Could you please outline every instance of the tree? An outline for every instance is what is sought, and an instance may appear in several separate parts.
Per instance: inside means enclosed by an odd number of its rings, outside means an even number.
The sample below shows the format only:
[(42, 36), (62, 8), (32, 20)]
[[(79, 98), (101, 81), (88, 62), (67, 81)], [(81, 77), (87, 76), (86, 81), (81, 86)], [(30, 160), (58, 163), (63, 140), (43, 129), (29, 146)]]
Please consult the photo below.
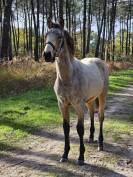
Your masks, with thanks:
[(35, 61), (39, 61), (39, 12), (40, 4), (40, 0), (36, 1), (37, 3), (37, 14), (35, 17), (35, 9), (33, 0), (31, 0), (31, 5), (33, 18), (35, 33), (35, 44), (34, 49)]
[(90, 41), (91, 27), (92, 16), (91, 12), (92, 0), (89, 0), (88, 14), (88, 29), (87, 40), (86, 53), (90, 53), (89, 52), (90, 47), (89, 49), (90, 46)]
[(84, 5), (83, 14), (83, 59), (85, 57), (86, 51), (86, 0), (84, 0), (84, 2), (83, 7)]
[[(34, 56), (35, 60), (38, 61), (44, 48), (45, 42), (45, 35), (47, 31), (47, 27), (46, 22), (48, 17), (51, 16), (56, 21), (58, 17), (64, 17), (66, 27), (70, 33), (73, 37), (76, 44), (76, 48), (78, 55), (84, 57), (88, 52), (91, 57), (92, 55), (104, 59), (107, 55), (106, 59), (114, 60), (115, 56), (124, 54), (129, 55), (133, 54), (132, 19), (133, 21), (132, 0), (92, 0), (82, 0), (84, 1), (76, 0), (48, 0), (37, 0), (39, 1), (31, 0), (0, 0), (0, 58), (12, 58), (12, 54), (17, 57), (20, 54)], [(97, 32), (95, 35), (95, 42), (90, 38), (93, 34), (92, 30), (96, 31), (91, 24), (96, 24)], [(120, 25), (120, 32), (118, 36), (116, 42), (116, 25), (114, 24)]]
[(12, 58), (11, 43), (11, 34), (10, 36), (11, 32), (10, 34), (11, 27), (10, 25), (12, 10), (11, 11), (13, 0), (6, 0), (5, 6), (4, 9), (4, 16), (3, 23), (2, 36), (1, 49), (0, 58), (9, 58), (10, 61)]
[(61, 0), (59, 2), (59, 17), (63, 18), (63, 6), (64, 2), (65, 1)]
[[(106, 0), (104, 0), (103, 4), (104, 2), (103, 7), (103, 11), (101, 21), (99, 24), (101, 25), (99, 25), (98, 34), (97, 45), (96, 46), (95, 57), (98, 57), (99, 55), (99, 54), (100, 40), (102, 31), (104, 18), (106, 15), (106, 9), (105, 11), (106, 7)], [(99, 9), (100, 11), (100, 8)], [(100, 15), (100, 12), (99, 13)]]

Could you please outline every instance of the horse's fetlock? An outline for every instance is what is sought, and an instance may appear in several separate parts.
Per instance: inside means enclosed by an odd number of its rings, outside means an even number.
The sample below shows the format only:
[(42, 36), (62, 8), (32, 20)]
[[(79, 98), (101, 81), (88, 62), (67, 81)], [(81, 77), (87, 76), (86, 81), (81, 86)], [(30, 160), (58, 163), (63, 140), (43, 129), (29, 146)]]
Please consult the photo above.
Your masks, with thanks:
[(103, 145), (99, 145), (98, 147), (98, 151), (103, 151)]
[(84, 154), (83, 154), (79, 156), (78, 160), (80, 160), (84, 161)]

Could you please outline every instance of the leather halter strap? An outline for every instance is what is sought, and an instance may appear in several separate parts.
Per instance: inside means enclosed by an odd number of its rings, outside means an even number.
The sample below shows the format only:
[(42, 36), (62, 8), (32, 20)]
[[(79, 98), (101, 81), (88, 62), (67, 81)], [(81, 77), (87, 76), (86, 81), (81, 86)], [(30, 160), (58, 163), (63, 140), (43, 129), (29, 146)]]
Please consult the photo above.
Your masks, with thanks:
[(48, 44), (52, 46), (53, 50), (55, 50), (55, 46), (53, 44), (53, 42), (52, 44), (49, 40), (46, 44), (45, 42), (45, 45)]
[[(57, 53), (57, 51), (53, 43), (49, 41), (46, 43), (45, 44), (45, 45), (48, 44), (52, 46), (53, 50), (55, 50)], [(64, 40), (62, 40), (59, 50), (60, 52), (64, 44)]]

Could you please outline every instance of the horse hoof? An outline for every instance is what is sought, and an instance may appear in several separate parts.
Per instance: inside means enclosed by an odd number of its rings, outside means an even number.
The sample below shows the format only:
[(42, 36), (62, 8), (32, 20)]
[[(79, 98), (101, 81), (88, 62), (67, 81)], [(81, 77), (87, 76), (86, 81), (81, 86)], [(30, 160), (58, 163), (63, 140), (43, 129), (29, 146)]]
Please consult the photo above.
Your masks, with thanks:
[(103, 146), (99, 146), (98, 149), (98, 151), (103, 151)]
[(83, 166), (85, 164), (84, 161), (85, 160), (78, 160), (77, 163), (79, 166)]
[(90, 144), (94, 143), (94, 140), (93, 139), (89, 139), (88, 142)]
[(67, 162), (69, 160), (66, 158), (61, 158), (60, 160), (61, 164), (63, 162)]

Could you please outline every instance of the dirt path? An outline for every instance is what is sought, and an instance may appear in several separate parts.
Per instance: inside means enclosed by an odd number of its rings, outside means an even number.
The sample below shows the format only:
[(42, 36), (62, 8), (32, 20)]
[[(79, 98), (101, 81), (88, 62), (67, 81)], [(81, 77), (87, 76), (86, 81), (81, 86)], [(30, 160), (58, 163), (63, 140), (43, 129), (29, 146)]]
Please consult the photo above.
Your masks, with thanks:
[[(28, 137), (20, 142), (17, 143), (16, 147), (12, 146), (12, 145), (4, 148), (0, 155), (0, 177), (37, 177), (56, 176), (64, 177), (62, 176), (71, 177), (89, 176), (104, 177), (133, 177), (133, 138), (131, 135), (125, 134), (122, 140), (119, 144), (117, 143), (113, 143), (110, 137), (107, 137), (105, 141), (105, 151), (101, 152), (97, 152), (97, 144), (91, 145), (87, 144), (88, 135), (88, 131), (89, 122), (88, 115), (86, 115), (85, 124), (85, 137), (86, 151), (85, 155), (86, 161), (86, 165), (81, 167), (76, 164), (76, 160), (78, 156), (78, 152), (79, 144), (78, 138), (75, 126), (76, 126), (76, 121), (74, 120), (71, 121), (71, 133), (70, 131), (71, 139), (71, 149), (69, 157), (70, 157), (69, 162), (65, 163), (59, 163), (60, 155), (62, 154), (64, 141), (62, 127), (53, 127), (49, 130), (44, 130)], [(122, 89), (119, 93), (115, 93), (112, 98), (107, 101), (106, 117), (117, 116), (124, 118), (129, 115), (133, 115), (133, 108), (132, 110), (133, 102), (133, 86), (131, 83), (129, 86)], [(96, 125), (98, 125), (98, 121), (96, 116)], [(4, 144), (1, 145), (4, 147)], [(97, 131), (96, 136), (97, 138)]]
[(106, 116), (108, 117), (112, 116), (116, 115), (114, 116), (122, 117), (126, 117), (130, 114), (131, 115), (133, 115), (133, 83), (129, 83), (131, 84), (126, 87), (120, 89), (122, 90), (119, 92), (113, 93), (112, 98), (107, 100)]

